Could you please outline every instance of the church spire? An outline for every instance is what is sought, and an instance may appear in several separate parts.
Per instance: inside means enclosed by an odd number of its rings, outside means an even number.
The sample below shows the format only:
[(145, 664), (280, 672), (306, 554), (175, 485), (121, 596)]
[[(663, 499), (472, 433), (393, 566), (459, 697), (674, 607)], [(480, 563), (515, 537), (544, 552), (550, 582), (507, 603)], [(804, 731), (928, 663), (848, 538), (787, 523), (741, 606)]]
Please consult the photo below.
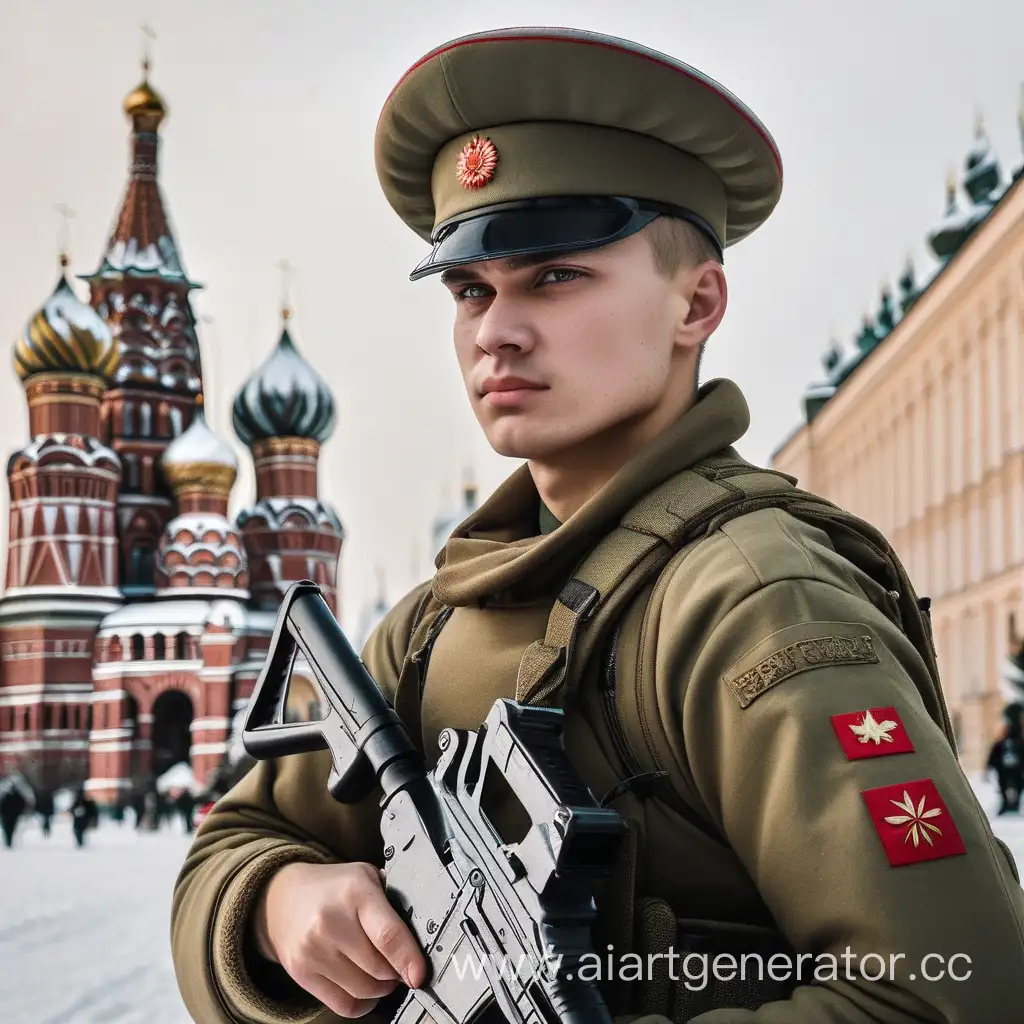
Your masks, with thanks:
[(201, 287), (188, 280), (170, 224), (159, 185), (159, 131), (169, 112), (163, 97), (150, 84), (149, 75), (152, 62), (147, 44), (142, 61), (142, 81), (124, 98), (123, 109), (132, 126), (131, 153), (128, 185), (100, 267), (87, 280), (118, 279), (130, 277), (171, 281), (195, 288)]
[(118, 499), (118, 520), (127, 523), (123, 545), (126, 593), (139, 596), (152, 591), (151, 559), (165, 525), (176, 513), (176, 498), (160, 463), (163, 452), (192, 422), (197, 400), (203, 391), (201, 360), (190, 293), (196, 286), (185, 273), (158, 181), (159, 130), (167, 115), (167, 105), (150, 83), (152, 61), (147, 42), (142, 61), (142, 82), (127, 96), (122, 107), (131, 124), (131, 165), (123, 200), (97, 270), (83, 278), (89, 283), (91, 306), (110, 327), (119, 356), (110, 387), (104, 397), (104, 440), (118, 453), (125, 471)]

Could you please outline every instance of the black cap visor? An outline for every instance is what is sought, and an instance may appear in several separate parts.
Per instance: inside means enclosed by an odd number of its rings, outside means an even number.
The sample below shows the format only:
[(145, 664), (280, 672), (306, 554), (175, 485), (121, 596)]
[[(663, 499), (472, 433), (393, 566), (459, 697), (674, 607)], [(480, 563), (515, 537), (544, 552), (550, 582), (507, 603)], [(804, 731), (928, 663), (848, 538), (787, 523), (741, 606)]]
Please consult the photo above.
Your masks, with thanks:
[(472, 262), (547, 252), (574, 252), (601, 247), (623, 239), (640, 230), (660, 215), (667, 214), (688, 220), (707, 233), (721, 247), (709, 225), (689, 211), (667, 205), (622, 197), (599, 197), (573, 196), (557, 198), (548, 197), (494, 205), (445, 222), (435, 231), (431, 253), (409, 274), (412, 281), (453, 267)]

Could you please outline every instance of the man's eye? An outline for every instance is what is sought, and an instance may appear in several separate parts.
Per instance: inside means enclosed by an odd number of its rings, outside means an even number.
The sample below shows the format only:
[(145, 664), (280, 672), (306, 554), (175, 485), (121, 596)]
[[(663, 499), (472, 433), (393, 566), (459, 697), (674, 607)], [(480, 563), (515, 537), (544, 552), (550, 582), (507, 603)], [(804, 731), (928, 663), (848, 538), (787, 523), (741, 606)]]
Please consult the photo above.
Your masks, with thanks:
[(485, 286), (478, 284), (472, 284), (459, 289), (456, 295), (456, 300), (471, 299), (478, 299), (486, 296), (487, 290)]
[(584, 272), (575, 268), (563, 267), (555, 267), (544, 271), (538, 283), (542, 284), (555, 283), (566, 283), (575, 279), (584, 276)]

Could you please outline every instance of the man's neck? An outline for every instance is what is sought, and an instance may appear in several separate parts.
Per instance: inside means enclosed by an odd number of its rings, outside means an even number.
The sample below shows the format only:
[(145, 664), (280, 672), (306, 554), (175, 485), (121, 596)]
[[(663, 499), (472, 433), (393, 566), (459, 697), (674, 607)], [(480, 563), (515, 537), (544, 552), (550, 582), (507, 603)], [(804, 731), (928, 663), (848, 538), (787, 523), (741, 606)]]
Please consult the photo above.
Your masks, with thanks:
[(617, 424), (614, 429), (591, 438), (550, 458), (530, 460), (528, 464), (534, 483), (544, 506), (560, 523), (564, 523), (589, 500), (628, 462), (692, 406), (696, 396), (691, 396), (684, 406), (661, 410), (631, 425)]

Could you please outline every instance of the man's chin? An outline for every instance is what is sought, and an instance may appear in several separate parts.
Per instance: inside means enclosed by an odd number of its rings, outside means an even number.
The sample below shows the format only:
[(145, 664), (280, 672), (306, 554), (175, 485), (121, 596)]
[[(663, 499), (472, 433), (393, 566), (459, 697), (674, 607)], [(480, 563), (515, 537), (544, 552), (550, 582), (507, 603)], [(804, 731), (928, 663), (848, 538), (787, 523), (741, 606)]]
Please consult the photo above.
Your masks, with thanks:
[(573, 447), (573, 439), (565, 436), (561, 431), (557, 435), (546, 435), (540, 430), (510, 430), (497, 428), (487, 431), (488, 442), (494, 451), (501, 456), (528, 461), (535, 460), (551, 459)]

